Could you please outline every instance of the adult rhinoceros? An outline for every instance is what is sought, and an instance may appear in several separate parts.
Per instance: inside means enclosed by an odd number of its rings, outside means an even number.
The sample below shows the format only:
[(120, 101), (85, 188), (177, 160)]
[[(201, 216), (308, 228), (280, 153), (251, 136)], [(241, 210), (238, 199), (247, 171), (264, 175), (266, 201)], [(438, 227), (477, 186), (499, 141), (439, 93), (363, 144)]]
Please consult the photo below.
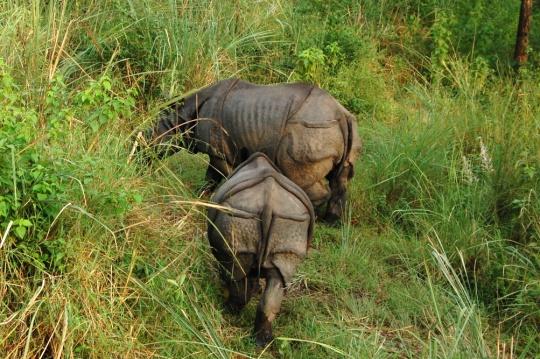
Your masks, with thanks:
[[(210, 163), (206, 175), (210, 190), (214, 190), (218, 183), (250, 155), (259, 151), (265, 153), (285, 175), (304, 190), (315, 207), (327, 204), (325, 219), (333, 221), (340, 218), (346, 201), (346, 185), (353, 175), (353, 167), (361, 146), (357, 133), (355, 118), (335, 99), (325, 91), (315, 86), (301, 83), (268, 85), (257, 85), (234, 78), (220, 81), (189, 96), (182, 102), (175, 103), (161, 112), (157, 124), (144, 135), (149, 146), (157, 147), (160, 158), (183, 147), (196, 153), (200, 151), (209, 155)], [(178, 140), (177, 133), (182, 135)]]

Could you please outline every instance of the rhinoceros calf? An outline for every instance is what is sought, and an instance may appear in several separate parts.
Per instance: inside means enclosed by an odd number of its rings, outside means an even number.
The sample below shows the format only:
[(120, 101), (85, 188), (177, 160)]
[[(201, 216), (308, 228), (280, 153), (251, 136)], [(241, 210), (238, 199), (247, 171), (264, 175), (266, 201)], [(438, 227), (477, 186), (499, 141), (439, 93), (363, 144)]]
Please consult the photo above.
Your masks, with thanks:
[(228, 308), (236, 312), (243, 308), (258, 289), (259, 278), (266, 278), (266, 286), (257, 309), (254, 331), (258, 345), (264, 345), (272, 339), (272, 322), (279, 311), (285, 287), (291, 280), (297, 266), (305, 256), (311, 239), (314, 220), (313, 208), (306, 194), (296, 185), (280, 173), (267, 156), (261, 153), (255, 153), (236, 169), (228, 180), (217, 190), (212, 199), (225, 209), (210, 208), (208, 212), (208, 238), (214, 255), (220, 264), (220, 275), (229, 288)]
[[(340, 218), (346, 201), (346, 186), (353, 174), (353, 166), (361, 146), (357, 133), (355, 118), (327, 92), (315, 86), (304, 84), (282, 84), (263, 86), (235, 79), (228, 79), (201, 90), (186, 98), (183, 103), (176, 103), (160, 113), (160, 118), (156, 126), (145, 133), (147, 142), (159, 149), (158, 153), (163, 156), (184, 147), (194, 152), (207, 153), (211, 159), (206, 175), (210, 190), (214, 190), (218, 183), (251, 154), (258, 151), (266, 154), (286, 176), (303, 189), (315, 206), (327, 204), (325, 217), (332, 221)], [(183, 133), (182, 139), (169, 146), (164, 145), (178, 133)]]

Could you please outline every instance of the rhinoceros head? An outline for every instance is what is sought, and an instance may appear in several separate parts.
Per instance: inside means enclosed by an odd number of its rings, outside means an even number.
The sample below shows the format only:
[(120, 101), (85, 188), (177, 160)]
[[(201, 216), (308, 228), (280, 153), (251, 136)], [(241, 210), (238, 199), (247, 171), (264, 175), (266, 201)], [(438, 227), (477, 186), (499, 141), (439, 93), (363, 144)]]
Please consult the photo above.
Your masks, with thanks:
[(177, 102), (170, 105), (159, 112), (158, 119), (155, 125), (144, 132), (142, 142), (146, 143), (140, 148), (148, 147), (152, 149), (155, 156), (162, 158), (174, 153), (183, 148), (190, 150), (195, 149), (195, 142), (192, 137), (197, 123), (196, 119), (191, 108), (189, 98), (184, 101)]

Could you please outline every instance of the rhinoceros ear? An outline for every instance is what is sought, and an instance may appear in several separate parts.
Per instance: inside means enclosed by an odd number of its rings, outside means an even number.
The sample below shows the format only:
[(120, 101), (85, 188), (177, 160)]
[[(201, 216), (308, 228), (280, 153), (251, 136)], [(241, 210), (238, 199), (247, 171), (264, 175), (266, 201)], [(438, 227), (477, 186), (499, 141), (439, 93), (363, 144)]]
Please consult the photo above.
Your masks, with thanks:
[(185, 99), (182, 107), (178, 113), (180, 119), (184, 122), (190, 121), (199, 118), (199, 113), (202, 106), (210, 97), (205, 90), (203, 90), (191, 95)]
[(199, 90), (185, 98), (181, 111), (179, 111), (179, 115), (185, 120), (183, 121), (188, 121), (199, 118), (199, 114), (200, 110), (205, 103), (211, 98), (216, 96), (218, 91), (221, 87), (221, 83), (219, 81), (218, 83), (208, 87)]

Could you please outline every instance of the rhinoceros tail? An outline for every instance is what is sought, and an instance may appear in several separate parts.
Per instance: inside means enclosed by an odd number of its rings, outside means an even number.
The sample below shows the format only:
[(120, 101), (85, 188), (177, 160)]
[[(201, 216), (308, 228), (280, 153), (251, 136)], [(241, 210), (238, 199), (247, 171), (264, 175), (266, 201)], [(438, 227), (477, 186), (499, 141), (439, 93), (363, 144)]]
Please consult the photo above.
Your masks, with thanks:
[(353, 174), (353, 167), (351, 161), (351, 152), (353, 151), (354, 141), (354, 133), (353, 126), (355, 126), (356, 122), (356, 118), (352, 115), (349, 114), (347, 117), (347, 139), (346, 156), (344, 156), (345, 160), (344, 158), (343, 164), (345, 164), (345, 161), (348, 162), (351, 167), (351, 170), (349, 174), (349, 178), (352, 178)]
[(257, 263), (257, 276), (260, 278), (261, 268), (265, 261), (268, 255), (269, 245), (269, 240), (270, 238), (273, 219), (273, 212), (270, 206), (271, 201), (266, 200), (260, 217), (261, 221), (261, 232), (262, 236), (259, 245)]
[[(339, 122), (341, 131), (344, 139), (344, 150), (343, 155), (335, 170), (331, 175), (331, 179), (337, 179), (341, 177), (343, 170), (350, 160), (351, 152), (353, 145), (353, 124), (355, 120), (355, 117), (347, 113)], [(352, 177), (352, 170), (348, 177)]]

